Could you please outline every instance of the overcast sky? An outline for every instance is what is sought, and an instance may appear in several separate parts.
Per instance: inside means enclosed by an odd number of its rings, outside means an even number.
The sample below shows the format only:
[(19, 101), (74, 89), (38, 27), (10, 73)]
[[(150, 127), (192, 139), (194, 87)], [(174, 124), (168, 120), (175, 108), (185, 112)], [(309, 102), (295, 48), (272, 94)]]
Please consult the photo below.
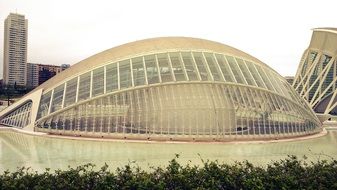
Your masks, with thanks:
[(57, 65), (66, 64), (72, 65), (92, 55), (121, 44), (141, 39), (165, 36), (184, 36), (208, 39), (229, 45), (248, 53), (264, 62), (284, 76), (294, 75), (303, 52), (309, 44), (313, 28), (320, 27), (337, 27), (336, 0), (308, 0), (304, 1), (286, 0), (281, 1), (261, 0), (237, 0), (233, 1), (221, 0), (168, 0), (164, 1), (158, 0), (121, 0), (117, 1), (107, 0), (72, 0), (0, 0), (0, 78), (2, 78), (4, 25), (4, 20), (10, 12), (16, 12), (25, 15), (28, 20), (28, 62)]

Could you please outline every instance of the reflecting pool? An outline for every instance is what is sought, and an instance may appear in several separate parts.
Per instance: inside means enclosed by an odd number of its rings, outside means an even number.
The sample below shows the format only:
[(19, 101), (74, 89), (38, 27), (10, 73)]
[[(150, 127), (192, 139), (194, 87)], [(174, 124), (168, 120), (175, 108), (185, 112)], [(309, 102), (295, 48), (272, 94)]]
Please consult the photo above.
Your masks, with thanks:
[(82, 140), (77, 140), (53, 138), (27, 135), (15, 132), (0, 131), (0, 171), (9, 170), (14, 170), (18, 167), (30, 167), (38, 171), (43, 171), (47, 168), (56, 169), (66, 169), (69, 165), (73, 167), (88, 163), (93, 163), (97, 166), (103, 166), (106, 162), (112, 170), (130, 163), (134, 165), (138, 165), (145, 169), (151, 166), (165, 166), (176, 154), (180, 154), (178, 161), (183, 164), (189, 163), (194, 164), (201, 164), (201, 158), (205, 160), (218, 160), (219, 162), (232, 163), (236, 161), (248, 160), (255, 164), (264, 165), (274, 160), (285, 158), (289, 155), (295, 155), (301, 158), (305, 155), (311, 162), (320, 159), (337, 159), (337, 130), (328, 130), (328, 134), (324, 136), (312, 139), (289, 142), (265, 143), (237, 143), (217, 144), (195, 143), (171, 143), (123, 142), (113, 142), (109, 141), (105, 142)]

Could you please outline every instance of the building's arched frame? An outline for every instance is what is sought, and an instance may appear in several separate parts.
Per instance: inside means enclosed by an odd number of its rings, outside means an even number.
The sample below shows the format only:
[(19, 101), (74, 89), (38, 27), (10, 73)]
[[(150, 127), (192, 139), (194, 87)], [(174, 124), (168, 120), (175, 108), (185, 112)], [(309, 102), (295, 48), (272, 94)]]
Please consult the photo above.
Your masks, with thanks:
[(336, 88), (337, 82), (337, 62), (336, 58), (337, 54), (337, 29), (333, 28), (319, 28), (313, 29), (313, 33), (309, 47), (304, 52), (297, 71), (293, 84), (293, 86), (298, 93), (302, 96), (317, 113), (328, 115), (328, 114), (337, 115), (337, 92)]
[(225, 140), (241, 138), (277, 138), (303, 135), (317, 132), (321, 129), (319, 121), (304, 100), (300, 98), (287, 82), (273, 70), (255, 58), (231, 47), (221, 44), (205, 40), (189, 38), (157, 38), (131, 43), (105, 51), (79, 63), (43, 84), (39, 89), (43, 89), (36, 118), (33, 118), (35, 130), (51, 133), (84, 136), (99, 136), (117, 138), (152, 139), (195, 140)]

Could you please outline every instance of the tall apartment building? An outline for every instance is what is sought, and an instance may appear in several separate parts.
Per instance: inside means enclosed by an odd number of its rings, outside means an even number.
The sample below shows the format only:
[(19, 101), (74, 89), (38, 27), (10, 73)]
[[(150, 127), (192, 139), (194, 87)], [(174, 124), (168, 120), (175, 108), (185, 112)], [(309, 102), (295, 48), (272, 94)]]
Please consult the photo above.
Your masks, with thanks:
[(70, 67), (70, 65), (66, 64), (62, 64), (61, 66), (49, 65), (39, 64), (31, 63), (27, 63), (27, 86), (34, 87), (36, 87), (43, 83), (52, 77), (56, 75), (62, 71)]
[(4, 84), (13, 84), (26, 86), (27, 82), (27, 41), (28, 25), (28, 21), (25, 16), (20, 14), (10, 13), (8, 17), (5, 19), (4, 30), (4, 53), (3, 70), (3, 74)]

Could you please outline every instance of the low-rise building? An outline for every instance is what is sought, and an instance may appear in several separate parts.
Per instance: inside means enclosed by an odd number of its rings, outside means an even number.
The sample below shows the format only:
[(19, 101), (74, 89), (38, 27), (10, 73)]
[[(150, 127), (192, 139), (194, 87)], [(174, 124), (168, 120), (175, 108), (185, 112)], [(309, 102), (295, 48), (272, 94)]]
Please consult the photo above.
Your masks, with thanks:
[(68, 64), (62, 64), (61, 66), (51, 65), (40, 64), (32, 63), (28, 63), (27, 68), (28, 68), (27, 75), (28, 82), (28, 86), (32, 87), (36, 87), (43, 83), (49, 79), (56, 75), (62, 71), (70, 67), (70, 65)]
[(289, 84), (292, 85), (294, 80), (294, 76), (286, 76), (284, 77)]

